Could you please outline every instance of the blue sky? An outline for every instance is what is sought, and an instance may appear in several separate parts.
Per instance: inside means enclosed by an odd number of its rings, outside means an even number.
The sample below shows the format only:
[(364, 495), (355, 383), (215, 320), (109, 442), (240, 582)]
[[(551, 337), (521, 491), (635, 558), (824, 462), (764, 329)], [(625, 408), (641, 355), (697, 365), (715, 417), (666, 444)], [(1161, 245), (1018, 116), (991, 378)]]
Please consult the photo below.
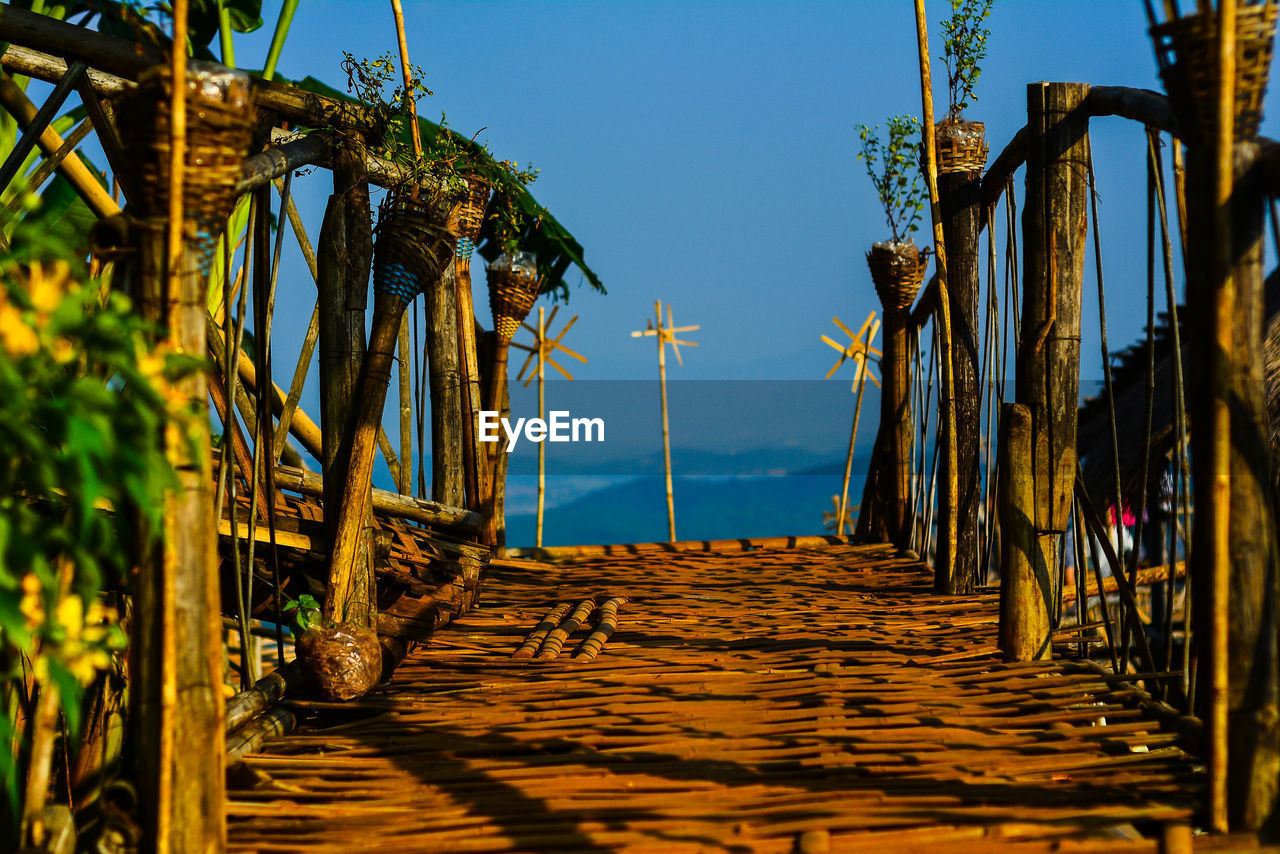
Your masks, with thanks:
[[(581, 380), (648, 379), (656, 375), (652, 339), (633, 341), (628, 332), (643, 327), (656, 298), (674, 303), (676, 322), (702, 324), (683, 367), (671, 366), (673, 380), (820, 380), (835, 358), (817, 336), (834, 332), (833, 313), (855, 326), (877, 305), (863, 256), (872, 242), (888, 236), (871, 184), (857, 159), (856, 123), (881, 124), (891, 113), (921, 114), (912, 5), (905, 0), (826, 2), (407, 2), (405, 6), (412, 59), (424, 68), (435, 95), (420, 106), (429, 118), (444, 111), (454, 129), (486, 139), (497, 155), (541, 168), (534, 194), (578, 237), (609, 295), (574, 286), (568, 311), (582, 316), (566, 342), (591, 359), (573, 371)], [(1026, 84), (1039, 79), (1160, 88), (1140, 2), (996, 0), (988, 57), (969, 118), (985, 121), (994, 157), (1025, 121)], [(1141, 127), (1113, 118), (1094, 121), (1093, 141), (1098, 173), (1112, 349), (1137, 341), (1145, 318), (1145, 153)], [(279, 69), (289, 77), (315, 76), (340, 87), (342, 50), (368, 58), (396, 49), (390, 3), (309, 0), (296, 17)], [(298, 295), (296, 317), (280, 315), (276, 368), (284, 385), (315, 292), (297, 255), (285, 259), (280, 288)], [(295, 180), (295, 191), (313, 236), (318, 232), (329, 176), (320, 170)], [(1101, 378), (1092, 265), (1085, 285), (1084, 380)], [(264, 30), (236, 40), (240, 65), (260, 66), (278, 3), (266, 2)], [(940, 22), (950, 8), (947, 0), (928, 0), (932, 53), (941, 56)], [(476, 306), (483, 323), (490, 324), (483, 278), (477, 273)], [(833, 413), (833, 435), (847, 431), (847, 413)], [(303, 406), (316, 410), (314, 374)], [(935, 85), (939, 115), (945, 110), (945, 86)], [(943, 64), (936, 61), (935, 82), (944, 82)]]

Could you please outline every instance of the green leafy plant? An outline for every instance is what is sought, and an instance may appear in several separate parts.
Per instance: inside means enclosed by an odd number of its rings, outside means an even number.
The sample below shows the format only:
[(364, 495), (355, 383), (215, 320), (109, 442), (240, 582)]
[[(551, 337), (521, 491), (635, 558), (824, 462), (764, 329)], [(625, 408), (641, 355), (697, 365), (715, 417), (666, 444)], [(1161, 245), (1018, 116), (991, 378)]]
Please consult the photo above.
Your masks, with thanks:
[(319, 623), (321, 611), (321, 607), (315, 598), (309, 594), (302, 594), (295, 600), (289, 600), (283, 609), (283, 613), (290, 616), (299, 634), (303, 634)]
[(920, 124), (917, 118), (905, 115), (888, 118), (888, 140), (882, 142), (878, 126), (870, 127), (864, 124), (857, 126), (861, 147), (858, 158), (865, 162), (868, 175), (876, 189), (895, 243), (906, 241), (918, 228), (924, 206), (925, 190), (919, 175), (917, 156), (920, 133)]
[[(120, 656), (125, 636), (100, 598), (103, 590), (122, 587), (131, 566), (161, 527), (165, 493), (177, 482), (162, 445), (163, 426), (175, 418), (188, 418), (170, 384), (194, 366), (194, 361), (147, 345), (148, 330), (124, 297), (82, 279), (74, 254), (37, 232), (14, 243), (25, 248), (0, 254), (0, 446), (7, 450), (0, 460), (0, 732), (13, 733), (18, 720), (31, 721), (30, 676), (41, 689), (56, 691), (70, 736), (75, 737), (83, 688)], [(6, 791), (0, 813), (15, 815), (25, 753), (0, 750), (0, 783)], [(27, 731), (14, 734), (14, 745), (32, 735)]]
[(508, 160), (496, 160), (485, 145), (478, 145), (451, 130), (443, 113), (439, 124), (428, 127), (418, 126), (423, 149), (421, 156), (415, 152), (411, 141), (415, 116), (409, 107), (434, 94), (424, 85), (422, 68), (414, 65), (410, 70), (410, 82), (406, 85), (393, 57), (388, 53), (375, 60), (358, 60), (345, 51), (342, 67), (348, 78), (348, 90), (365, 108), (365, 118), (375, 131), (373, 152), (400, 167), (403, 176), (398, 186), (427, 188), (443, 206), (458, 201), (467, 191), (467, 178), (478, 177), (487, 182), (494, 192), (487, 215), (505, 252), (518, 248), (520, 237), (528, 227), (528, 213), (519, 201), (525, 187), (537, 179), (537, 170)]
[(987, 56), (987, 40), (991, 32), (986, 25), (994, 0), (951, 0), (952, 15), (943, 23), (944, 60), (948, 73), (949, 117), (957, 118), (969, 104), (976, 100), (974, 89), (981, 73), (980, 63)]

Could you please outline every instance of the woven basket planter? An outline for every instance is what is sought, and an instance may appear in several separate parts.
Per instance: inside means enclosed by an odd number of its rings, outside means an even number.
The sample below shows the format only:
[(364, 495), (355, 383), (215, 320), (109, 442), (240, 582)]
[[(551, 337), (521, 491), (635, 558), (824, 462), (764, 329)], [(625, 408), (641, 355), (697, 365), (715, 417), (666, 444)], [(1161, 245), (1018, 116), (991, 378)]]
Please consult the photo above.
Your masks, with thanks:
[(388, 195), (380, 214), (374, 253), (374, 294), (393, 295), (406, 306), (433, 281), (439, 278), (453, 258), (454, 235), (439, 224), (438, 213), (432, 203), (419, 200), (412, 192), (398, 191)]
[[(535, 265), (514, 263), (505, 254), (487, 268), (487, 276), (490, 306), (496, 332), (501, 341), (509, 341), (527, 316), (538, 296), (538, 282)], [(523, 256), (528, 253), (516, 253)]]
[(490, 194), (490, 185), (481, 176), (470, 174), (465, 178), (468, 190), (465, 196), (458, 205), (451, 210), (449, 222), (451, 231), (458, 235), (455, 259), (459, 270), (469, 273), (471, 257), (475, 247), (475, 242), (483, 225)]
[[(1211, 139), (1216, 125), (1217, 95), (1217, 12), (1207, 12), (1174, 19), (1151, 29), (1161, 77), (1185, 136), (1204, 145)], [(1261, 4), (1240, 6), (1237, 13), (1237, 37), (1234, 134), (1237, 141), (1255, 140), (1260, 127), (1272, 56), (1277, 17), (1276, 0), (1268, 0)]]
[[(253, 96), (247, 75), (216, 65), (192, 61), (186, 83), (187, 134), (183, 194), (183, 216), (196, 222), (202, 270), (207, 274), (216, 244), (234, 204), (234, 190), (250, 148), (255, 126)], [(142, 73), (135, 89), (118, 103), (118, 122), (124, 143), (131, 154), (132, 186), (137, 188), (136, 202), (143, 217), (164, 217), (168, 215), (171, 154), (172, 73), (168, 67), (159, 66)]]
[(918, 292), (926, 271), (928, 258), (913, 243), (896, 244), (876, 243), (867, 255), (868, 264), (877, 293), (886, 312), (899, 312), (909, 310)]
[(938, 174), (982, 172), (986, 165), (989, 149), (985, 136), (985, 127), (983, 123), (966, 121), (954, 118), (948, 118), (937, 124), (935, 130)]
[(381, 650), (377, 635), (369, 629), (353, 624), (346, 623), (330, 628), (313, 628), (302, 634), (297, 643), (296, 650), (306, 684), (311, 693), (326, 701), (347, 701), (363, 697), (377, 684), (381, 673)]

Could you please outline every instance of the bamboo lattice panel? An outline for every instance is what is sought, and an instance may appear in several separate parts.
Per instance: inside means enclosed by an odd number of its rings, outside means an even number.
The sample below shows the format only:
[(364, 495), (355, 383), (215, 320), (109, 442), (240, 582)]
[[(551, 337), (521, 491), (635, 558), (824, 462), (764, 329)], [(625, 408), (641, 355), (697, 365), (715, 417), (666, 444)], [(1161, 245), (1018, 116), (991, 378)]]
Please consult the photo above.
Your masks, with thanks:
[[(934, 596), (925, 567), (894, 558), (884, 547), (837, 546), (811, 550), (641, 554), (561, 564), (494, 562), (480, 609), (451, 625), (406, 661), (393, 681), (347, 712), (320, 711), (295, 734), (271, 741), (230, 790), (230, 844), (233, 851), (379, 852), (636, 851), (753, 851), (832, 850), (986, 850), (998, 843), (1034, 850), (1155, 850), (1162, 822), (1189, 818), (1202, 790), (1202, 768), (1136, 704), (1134, 691), (1067, 664), (1001, 664), (995, 656), (997, 598)], [(575, 635), (557, 661), (513, 660), (511, 654), (552, 606), (590, 596), (628, 595), (616, 632), (594, 663), (574, 662), (571, 652), (591, 627)]]

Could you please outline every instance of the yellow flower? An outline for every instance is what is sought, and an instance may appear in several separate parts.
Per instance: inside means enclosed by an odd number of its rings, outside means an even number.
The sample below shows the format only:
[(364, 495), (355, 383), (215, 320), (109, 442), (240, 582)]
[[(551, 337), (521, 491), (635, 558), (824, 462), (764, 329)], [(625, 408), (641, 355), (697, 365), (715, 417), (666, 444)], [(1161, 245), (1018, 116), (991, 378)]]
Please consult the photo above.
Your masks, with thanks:
[(40, 580), (33, 574), (28, 573), (22, 580), (23, 595), (19, 605), (20, 611), (27, 620), (26, 628), (30, 631), (35, 629), (45, 622), (45, 612), (42, 593), (42, 586)]
[(6, 301), (0, 304), (0, 341), (9, 355), (14, 358), (29, 356), (39, 350), (39, 340), (36, 333), (16, 307)]
[(71, 342), (65, 338), (59, 337), (52, 343), (52, 354), (56, 363), (64, 365), (73, 360), (76, 354)]
[(78, 595), (72, 594), (63, 599), (56, 607), (55, 616), (57, 623), (64, 628), (68, 644), (78, 641), (84, 628), (84, 611), (82, 601)]
[(46, 274), (40, 261), (32, 261), (28, 277), (29, 294), (33, 305), (37, 312), (41, 322), (50, 314), (55, 311), (70, 288), (69, 283), (71, 269), (66, 261), (60, 259), (55, 262), (51, 271)]

